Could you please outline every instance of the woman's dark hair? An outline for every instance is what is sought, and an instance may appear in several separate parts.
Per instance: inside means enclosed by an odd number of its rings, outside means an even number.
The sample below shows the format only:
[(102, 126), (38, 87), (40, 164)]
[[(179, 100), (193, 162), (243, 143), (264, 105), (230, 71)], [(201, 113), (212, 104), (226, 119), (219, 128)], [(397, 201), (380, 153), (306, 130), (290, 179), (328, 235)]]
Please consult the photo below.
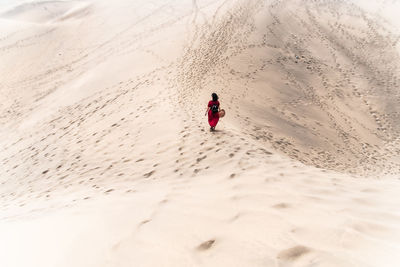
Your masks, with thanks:
[(218, 97), (216, 93), (212, 93), (212, 97), (213, 101), (217, 101), (218, 99)]

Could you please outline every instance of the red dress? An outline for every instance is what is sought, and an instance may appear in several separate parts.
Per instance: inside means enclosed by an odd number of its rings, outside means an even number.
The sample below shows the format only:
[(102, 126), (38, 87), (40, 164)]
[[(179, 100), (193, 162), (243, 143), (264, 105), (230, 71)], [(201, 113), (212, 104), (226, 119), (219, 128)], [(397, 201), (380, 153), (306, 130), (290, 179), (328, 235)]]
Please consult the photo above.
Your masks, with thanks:
[(211, 109), (208, 112), (208, 120), (209, 124), (211, 127), (215, 127), (217, 124), (219, 120), (219, 114), (218, 112), (214, 113), (213, 114), (211, 108), (213, 105), (217, 105), (219, 107), (220, 104), (219, 101), (209, 101), (208, 106)]

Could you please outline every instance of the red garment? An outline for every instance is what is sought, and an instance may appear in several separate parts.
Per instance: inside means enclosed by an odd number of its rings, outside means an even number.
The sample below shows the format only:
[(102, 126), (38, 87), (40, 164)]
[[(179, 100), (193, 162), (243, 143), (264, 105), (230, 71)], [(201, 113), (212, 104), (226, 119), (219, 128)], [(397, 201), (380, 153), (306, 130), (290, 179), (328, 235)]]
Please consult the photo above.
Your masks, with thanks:
[(215, 127), (217, 124), (219, 120), (219, 114), (218, 112), (214, 113), (212, 113), (211, 107), (216, 104), (219, 107), (220, 104), (219, 101), (209, 101), (208, 106), (211, 109), (208, 112), (208, 120), (209, 124), (211, 127)]

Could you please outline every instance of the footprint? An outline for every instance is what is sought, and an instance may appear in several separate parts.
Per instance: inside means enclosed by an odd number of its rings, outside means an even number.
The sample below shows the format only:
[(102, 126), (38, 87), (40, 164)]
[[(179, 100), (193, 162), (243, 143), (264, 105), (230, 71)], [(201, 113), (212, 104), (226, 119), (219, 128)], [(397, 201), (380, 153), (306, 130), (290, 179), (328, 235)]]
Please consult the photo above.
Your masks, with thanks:
[(280, 259), (287, 261), (292, 261), (296, 260), (305, 254), (309, 253), (311, 250), (308, 248), (304, 246), (299, 245), (285, 250), (280, 251), (277, 257)]
[(160, 205), (164, 205), (170, 201), (168, 199), (164, 199), (160, 201), (159, 204)]
[(146, 172), (143, 176), (147, 178), (148, 178), (154, 174), (155, 173), (154, 169), (153, 171), (151, 171), (147, 173)]
[(202, 243), (196, 248), (199, 249), (197, 250), (204, 251), (209, 249), (214, 245), (215, 241), (214, 239), (210, 240), (209, 240)]
[(196, 159), (197, 163), (198, 163), (206, 158), (208, 156), (204, 156)]
[(281, 203), (271, 206), (278, 209), (283, 209), (291, 207), (290, 206), (290, 205), (286, 203)]
[(139, 225), (139, 227), (150, 222), (152, 220), (147, 219), (147, 220), (142, 221)]

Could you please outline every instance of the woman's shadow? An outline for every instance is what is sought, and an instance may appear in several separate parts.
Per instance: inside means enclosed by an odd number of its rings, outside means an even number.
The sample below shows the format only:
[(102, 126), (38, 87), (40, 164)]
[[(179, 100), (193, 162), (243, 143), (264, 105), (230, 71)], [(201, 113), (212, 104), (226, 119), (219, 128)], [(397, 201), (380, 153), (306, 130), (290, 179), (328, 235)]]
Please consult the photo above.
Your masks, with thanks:
[(226, 133), (226, 131), (222, 129), (215, 129), (213, 130), (209, 130), (211, 134), (212, 133), (215, 134), (219, 134)]

